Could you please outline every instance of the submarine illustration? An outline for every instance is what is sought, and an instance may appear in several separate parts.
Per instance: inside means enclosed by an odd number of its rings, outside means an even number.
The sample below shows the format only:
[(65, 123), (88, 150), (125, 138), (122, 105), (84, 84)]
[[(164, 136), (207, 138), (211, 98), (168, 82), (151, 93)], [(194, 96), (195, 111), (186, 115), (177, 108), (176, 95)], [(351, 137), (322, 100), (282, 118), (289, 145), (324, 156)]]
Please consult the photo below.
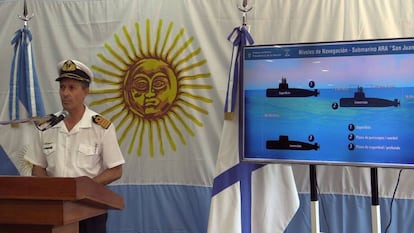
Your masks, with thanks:
[(318, 96), (320, 92), (316, 89), (312, 90), (297, 88), (289, 88), (286, 78), (282, 78), (281, 82), (279, 84), (279, 88), (270, 88), (266, 90), (266, 97), (303, 97)]
[(354, 93), (354, 97), (352, 98), (341, 98), (340, 101), (340, 107), (388, 107), (393, 106), (397, 107), (400, 105), (400, 101), (397, 99), (391, 100), (379, 98), (369, 98), (365, 97), (365, 94), (362, 87), (358, 87), (356, 92)]
[(317, 150), (320, 148), (319, 147), (318, 143), (311, 144), (306, 142), (294, 141), (289, 140), (289, 139), (287, 135), (280, 135), (278, 140), (270, 140), (266, 141), (266, 148), (269, 149), (289, 150)]

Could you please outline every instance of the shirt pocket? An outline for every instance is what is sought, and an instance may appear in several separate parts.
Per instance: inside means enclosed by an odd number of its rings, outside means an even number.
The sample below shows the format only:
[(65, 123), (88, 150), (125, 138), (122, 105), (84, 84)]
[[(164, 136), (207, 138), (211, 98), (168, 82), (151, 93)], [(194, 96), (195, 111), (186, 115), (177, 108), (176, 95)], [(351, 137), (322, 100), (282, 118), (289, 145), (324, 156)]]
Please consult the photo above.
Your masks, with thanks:
[(56, 159), (56, 145), (55, 143), (47, 142), (43, 144), (42, 149), (43, 153), (45, 156), (47, 163), (47, 168), (53, 168), (55, 167)]
[(54, 151), (55, 153), (56, 147), (54, 143), (44, 143), (42, 149), (44, 154), (47, 156), (53, 153)]
[(100, 158), (98, 154), (97, 153), (98, 150), (97, 145), (80, 144), (78, 150), (77, 163), (80, 168), (83, 168), (89, 170), (95, 170), (97, 167), (100, 160)]

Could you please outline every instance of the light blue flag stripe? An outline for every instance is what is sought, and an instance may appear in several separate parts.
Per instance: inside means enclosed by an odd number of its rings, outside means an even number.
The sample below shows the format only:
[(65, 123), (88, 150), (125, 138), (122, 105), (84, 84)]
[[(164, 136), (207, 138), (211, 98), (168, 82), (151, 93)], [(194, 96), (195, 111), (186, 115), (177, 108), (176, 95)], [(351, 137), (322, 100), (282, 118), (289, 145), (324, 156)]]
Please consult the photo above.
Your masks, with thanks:
[[(372, 232), (371, 207), (371, 197), (358, 195), (332, 194), (320, 194), (319, 199), (320, 222), (321, 232)], [(414, 216), (413, 208), (414, 204), (414, 199), (402, 199), (380, 198), (381, 214), (381, 228), (383, 233), (392, 219), (388, 233), (413, 233), (414, 222), (410, 221)], [(300, 207), (284, 232), (285, 233), (311, 232), (310, 214), (311, 204), (309, 193), (299, 193), (300, 203)], [(391, 205), (394, 200), (394, 206)]]
[(130, 233), (134, 232), (147, 233), (151, 232), (174, 233), (201, 233), (206, 232), (210, 207), (211, 187), (205, 187), (185, 185), (136, 185), (127, 184), (123, 185), (108, 185), (109, 188), (123, 197), (125, 204), (125, 209), (121, 210), (110, 210), (107, 225), (107, 233)]

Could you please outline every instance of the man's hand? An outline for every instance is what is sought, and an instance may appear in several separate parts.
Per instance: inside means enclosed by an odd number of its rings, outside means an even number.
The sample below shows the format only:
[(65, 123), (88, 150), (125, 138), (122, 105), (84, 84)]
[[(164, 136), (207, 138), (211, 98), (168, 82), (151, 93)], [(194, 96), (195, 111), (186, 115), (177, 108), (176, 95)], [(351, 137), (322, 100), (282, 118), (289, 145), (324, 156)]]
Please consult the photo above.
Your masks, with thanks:
[(32, 170), (32, 176), (48, 176), (46, 169), (36, 165), (33, 165)]
[(108, 169), (104, 170), (102, 173), (94, 178), (93, 179), (94, 181), (103, 185), (105, 185), (109, 184), (118, 179), (122, 176), (122, 165), (121, 165)]

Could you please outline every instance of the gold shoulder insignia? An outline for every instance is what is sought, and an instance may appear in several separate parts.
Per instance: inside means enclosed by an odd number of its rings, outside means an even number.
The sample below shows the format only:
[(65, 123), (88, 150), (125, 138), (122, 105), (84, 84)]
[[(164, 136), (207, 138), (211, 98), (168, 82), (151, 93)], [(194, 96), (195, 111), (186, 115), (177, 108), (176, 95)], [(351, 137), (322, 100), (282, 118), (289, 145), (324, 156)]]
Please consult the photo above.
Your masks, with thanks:
[(111, 125), (111, 121), (110, 121), (99, 115), (96, 115), (92, 116), (92, 118), (93, 122), (97, 124), (106, 129)]

